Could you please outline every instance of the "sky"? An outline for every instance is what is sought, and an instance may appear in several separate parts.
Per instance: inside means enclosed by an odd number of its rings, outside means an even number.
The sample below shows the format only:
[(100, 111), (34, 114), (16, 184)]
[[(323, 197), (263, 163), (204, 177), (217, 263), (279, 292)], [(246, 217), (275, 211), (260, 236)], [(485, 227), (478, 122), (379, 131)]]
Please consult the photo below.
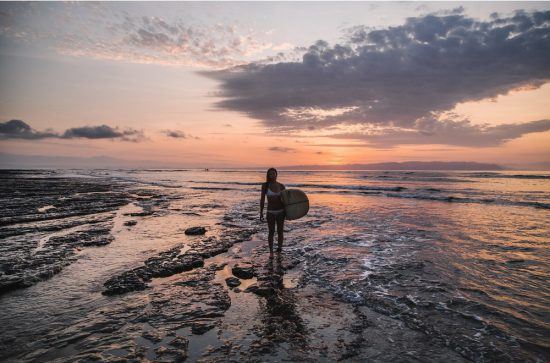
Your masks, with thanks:
[(47, 157), (112, 157), (131, 161), (144, 160), (172, 167), (226, 167), (353, 164), (410, 161), (476, 161), (518, 166), (550, 163), (550, 2), (0, 2), (0, 153)]

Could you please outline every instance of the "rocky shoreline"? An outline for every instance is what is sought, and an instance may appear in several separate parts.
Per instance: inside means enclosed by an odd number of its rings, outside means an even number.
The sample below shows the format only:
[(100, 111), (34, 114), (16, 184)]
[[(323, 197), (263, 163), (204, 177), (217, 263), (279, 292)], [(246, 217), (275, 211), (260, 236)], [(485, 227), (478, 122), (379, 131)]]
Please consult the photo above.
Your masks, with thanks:
[(153, 207), (165, 202), (163, 194), (143, 189), (129, 187), (122, 183), (114, 183), (101, 179), (51, 176), (47, 171), (42, 175), (28, 175), (23, 171), (19, 172), (0, 170), (0, 199), (3, 212), (0, 218), (0, 238), (4, 241), (0, 246), (0, 295), (10, 291), (28, 287), (52, 277), (78, 258), (79, 251), (84, 248), (104, 246), (112, 242), (114, 238), (111, 233), (115, 216), (120, 207), (134, 202), (144, 209), (140, 212), (133, 213), (134, 217), (154, 215)]
[[(350, 249), (345, 246), (355, 242), (353, 234), (332, 237), (328, 228), (319, 228), (332, 220), (331, 212), (312, 209), (308, 217), (286, 224), (283, 253), (269, 257), (266, 225), (259, 221), (256, 197), (238, 201), (224, 200), (224, 204), (212, 203), (212, 196), (202, 191), (188, 194), (174, 188), (143, 187), (131, 182), (116, 182), (101, 178), (85, 179), (17, 176), (0, 173), (9, 182), (0, 187), (2, 200), (9, 200), (20, 184), (25, 191), (16, 197), (20, 203), (6, 202), (8, 214), (0, 219), (0, 235), (4, 242), (0, 247), (0, 299), (14, 297), (12, 308), (26, 301), (24, 292), (32, 290), (31, 296), (37, 300), (60, 275), (64, 277), (56, 286), (78, 282), (66, 270), (79, 273), (83, 264), (94, 274), (79, 292), (91, 298), (74, 309), (71, 299), (58, 314), (73, 314), (70, 319), (43, 328), (27, 321), (29, 328), (0, 333), (0, 359), (23, 361), (143, 361), (166, 362), (193, 361), (205, 362), (320, 361), (437, 361), (454, 362), (477, 361), (514, 361), (515, 346), (506, 350), (507, 341), (489, 326), (463, 315), (457, 310), (444, 315), (432, 314), (439, 308), (410, 298), (406, 289), (417, 289), (418, 280), (429, 275), (430, 261), (410, 258), (405, 261), (389, 261), (361, 281), (355, 277), (365, 270), (355, 264), (352, 253), (373, 254), (384, 250), (384, 238), (378, 238), (379, 245)], [(481, 331), (478, 342), (473, 342), (460, 331), (443, 331), (454, 321)], [(392, 283), (400, 285), (391, 297), (377, 295), (371, 284), (386, 286)], [(434, 281), (428, 294), (446, 293), (448, 287)], [(126, 254), (139, 246), (139, 250), (129, 260)], [(38, 286), (27, 288), (45, 280), (42, 291)], [(103, 265), (103, 261), (116, 261), (113, 266)], [(47, 189), (45, 195), (40, 194), (41, 187)], [(97, 258), (99, 262), (83, 260)]]
[[(145, 340), (137, 354), (126, 358), (147, 359), (158, 361), (184, 361), (224, 362), (281, 360), (316, 362), (321, 360), (356, 361), (360, 360), (389, 361), (388, 357), (398, 360), (405, 356), (415, 360), (423, 356), (453, 362), (467, 361), (449, 348), (434, 345), (419, 332), (405, 328), (396, 321), (359, 304), (353, 304), (337, 299), (330, 292), (313, 285), (300, 285), (301, 276), (299, 266), (302, 260), (293, 256), (295, 251), (285, 251), (272, 259), (268, 258), (267, 245), (256, 239), (250, 239), (206, 260), (204, 265), (182, 274), (177, 274), (159, 284), (154, 284), (152, 295), (154, 309), (149, 312), (147, 322), (155, 333), (147, 332), (140, 336)], [(393, 346), (396, 341), (403, 343), (403, 336), (411, 342), (398, 347)], [(239, 280), (239, 286), (229, 286), (228, 281)], [(195, 304), (206, 304), (199, 310)], [(242, 308), (247, 310), (245, 315), (240, 314)], [(421, 346), (423, 351), (415, 350)]]
[(102, 293), (106, 295), (115, 295), (147, 288), (147, 283), (153, 278), (166, 277), (170, 276), (204, 266), (205, 259), (219, 254), (225, 252), (236, 243), (250, 239), (253, 234), (257, 233), (257, 229), (240, 229), (231, 234), (227, 233), (219, 238), (212, 236), (203, 238), (193, 245), (192, 249), (184, 249), (184, 245), (178, 245), (171, 249), (161, 253), (157, 256), (149, 258), (144, 262), (144, 266), (138, 267), (111, 278), (104, 283), (105, 288)]

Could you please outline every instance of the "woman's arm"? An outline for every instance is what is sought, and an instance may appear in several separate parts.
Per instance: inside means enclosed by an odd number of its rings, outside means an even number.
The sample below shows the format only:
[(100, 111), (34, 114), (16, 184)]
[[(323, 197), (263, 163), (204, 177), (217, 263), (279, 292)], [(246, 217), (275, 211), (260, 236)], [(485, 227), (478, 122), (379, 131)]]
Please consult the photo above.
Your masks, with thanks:
[(260, 220), (263, 220), (263, 212), (265, 196), (266, 192), (265, 185), (266, 184), (262, 183), (261, 188), (261, 192), (260, 209)]

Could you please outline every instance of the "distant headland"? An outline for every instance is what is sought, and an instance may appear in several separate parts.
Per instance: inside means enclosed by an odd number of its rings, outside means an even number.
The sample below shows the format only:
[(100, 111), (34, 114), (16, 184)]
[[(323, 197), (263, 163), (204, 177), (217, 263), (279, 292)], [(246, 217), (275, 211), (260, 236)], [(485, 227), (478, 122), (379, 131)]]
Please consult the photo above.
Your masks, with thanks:
[(497, 164), (472, 162), (454, 162), (432, 161), (429, 162), (413, 161), (407, 162), (387, 162), (379, 163), (357, 164), (331, 165), (303, 165), (283, 166), (279, 168), (282, 170), (504, 170), (505, 168)]

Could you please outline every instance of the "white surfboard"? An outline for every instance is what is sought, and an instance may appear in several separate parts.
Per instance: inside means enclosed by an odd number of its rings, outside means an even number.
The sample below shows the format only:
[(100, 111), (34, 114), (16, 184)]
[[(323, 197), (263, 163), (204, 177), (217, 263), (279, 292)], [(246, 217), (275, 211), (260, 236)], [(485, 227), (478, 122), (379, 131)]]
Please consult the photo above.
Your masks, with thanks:
[(286, 189), (281, 192), (281, 199), (284, 206), (285, 212), (285, 220), (293, 220), (298, 219), (306, 215), (309, 209), (309, 201), (305, 193), (298, 189)]

